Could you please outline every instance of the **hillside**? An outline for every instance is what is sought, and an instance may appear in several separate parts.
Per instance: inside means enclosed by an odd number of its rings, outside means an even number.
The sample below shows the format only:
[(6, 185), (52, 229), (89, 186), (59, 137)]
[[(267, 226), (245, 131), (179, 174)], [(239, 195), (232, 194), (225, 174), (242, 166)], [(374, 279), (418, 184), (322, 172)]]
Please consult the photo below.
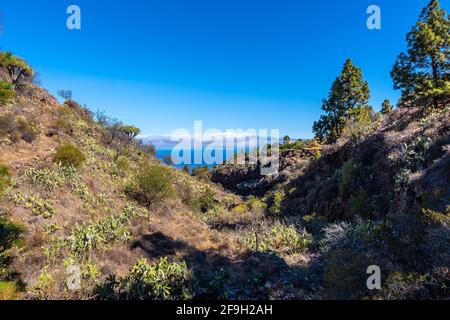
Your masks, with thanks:
[[(430, 0), (406, 38), (407, 50), (399, 54), (390, 74), (395, 88), (402, 91), (396, 107), (386, 98), (378, 113), (370, 103), (371, 91), (361, 69), (348, 57), (322, 105), (323, 114), (312, 125), (315, 138), (308, 141), (293, 141), (286, 135), (280, 143), (260, 147), (272, 153), (279, 147), (279, 172), (262, 177), (260, 164), (236, 164), (230, 159), (212, 170), (201, 168), (178, 170), (157, 159), (155, 148), (138, 140), (142, 130), (98, 111), (93, 112), (73, 99), (70, 90), (57, 92), (64, 102), (59, 101), (36, 83), (35, 70), (23, 59), (8, 52), (0, 52), (0, 300), (26, 299), (111, 300), (266, 299), (359, 299), (368, 300), (425, 299), (449, 299), (450, 273), (450, 19), (437, 0)], [(246, 160), (250, 154), (239, 154)]]
[[(148, 297), (169, 299), (182, 297), (233, 298), (306, 298), (305, 292), (291, 284), (296, 268), (307, 265), (310, 259), (307, 248), (311, 241), (310, 235), (304, 231), (265, 216), (266, 204), (255, 197), (245, 199), (225, 191), (216, 184), (193, 177), (186, 173), (161, 164), (146, 147), (135, 141), (121, 140), (111, 143), (111, 128), (93, 119), (91, 112), (70, 99), (61, 104), (44, 90), (31, 83), (24, 83), (12, 100), (1, 106), (0, 119), (1, 144), (0, 163), (3, 169), (3, 190), (0, 204), (2, 229), (2, 255), (1, 298), (50, 299), (138, 298), (125, 293), (133, 290), (136, 283), (130, 283), (134, 268), (161, 268), (161, 272), (174, 271), (173, 279), (148, 279), (138, 278), (144, 283), (155, 281), (166, 285), (168, 290)], [(146, 205), (136, 194), (135, 177), (146, 166), (155, 167), (159, 171), (167, 171), (172, 191)], [(83, 156), (83, 163), (79, 165), (58, 162), (57, 155), (67, 144), (79, 150)], [(81, 287), (71, 290), (67, 282), (73, 281), (78, 267), (81, 273)], [(110, 282), (112, 274), (123, 282), (123, 288)], [(156, 175), (150, 178), (156, 180), (162, 178)]]
[(269, 213), (281, 219), (305, 227), (316, 239), (310, 249), (319, 254), (307, 270), (320, 275), (317, 283), (308, 285), (321, 287), (320, 296), (336, 298), (360, 298), (369, 293), (365, 287), (365, 266), (373, 264), (380, 266), (385, 273), (382, 297), (394, 299), (415, 298), (448, 298), (450, 254), (447, 245), (450, 239), (449, 219), (450, 209), (450, 105), (438, 110), (430, 111), (422, 106), (403, 105), (379, 121), (377, 129), (356, 141), (341, 138), (336, 144), (323, 146), (320, 158), (316, 159), (310, 154), (308, 148), (295, 151), (299, 155), (296, 161), (292, 161), (292, 151), (281, 151), (281, 163), (287, 163), (276, 178), (260, 176), (257, 165), (252, 167), (223, 165), (215, 169), (212, 174), (213, 180), (238, 193), (262, 195), (269, 206)]
[[(449, 255), (447, 244), (450, 236), (448, 223), (450, 167), (449, 152), (449, 107), (424, 115), (419, 108), (400, 108), (382, 120), (377, 130), (358, 142), (348, 141), (322, 147), (322, 155), (318, 157), (305, 151), (283, 151), (280, 177), (269, 183), (261, 182), (263, 187), (255, 189), (262, 199), (253, 196), (242, 198), (214, 184), (163, 165), (136, 142), (120, 147), (108, 145), (107, 130), (85, 109), (69, 99), (63, 105), (42, 89), (28, 83), (12, 101), (1, 107), (0, 120), (2, 126), (0, 163), (11, 173), (0, 204), (4, 231), (12, 225), (21, 229), (20, 244), (5, 252), (12, 259), (3, 273), (2, 298), (52, 299), (137, 298), (128, 292), (148, 282), (168, 281), (168, 293), (155, 293), (147, 298), (207, 297), (212, 298), (362, 298), (367, 296), (390, 298), (437, 298), (447, 296)], [(133, 178), (145, 163), (168, 171), (174, 193), (148, 206), (127, 190), (133, 186)], [(385, 290), (374, 296), (364, 288), (367, 266), (376, 262), (387, 274)], [(76, 145), (86, 158), (82, 167), (67, 166), (53, 161), (59, 145)], [(175, 268), (172, 279), (144, 278), (138, 271), (155, 265), (161, 268)], [(71, 266), (79, 266), (82, 275), (80, 288), (69, 291), (67, 283)], [(243, 170), (228, 165), (214, 170), (226, 176), (227, 170)], [(31, 140), (22, 132), (28, 130), (33, 133)], [(7, 131), (4, 124), (18, 123)]]

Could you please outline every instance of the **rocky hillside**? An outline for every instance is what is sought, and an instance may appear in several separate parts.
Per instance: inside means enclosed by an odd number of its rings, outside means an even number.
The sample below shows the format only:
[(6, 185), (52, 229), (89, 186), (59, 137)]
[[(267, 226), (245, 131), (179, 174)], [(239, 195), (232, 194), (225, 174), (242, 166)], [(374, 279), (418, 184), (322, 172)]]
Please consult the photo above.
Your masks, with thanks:
[[(342, 140), (332, 146), (313, 147), (306, 145), (283, 147), (280, 175), (273, 177), (258, 177), (258, 166), (240, 167), (224, 165), (209, 173), (213, 181), (193, 177), (186, 173), (161, 164), (146, 147), (124, 134), (114, 138), (113, 126), (101, 116), (93, 117), (90, 111), (71, 100), (60, 103), (44, 90), (29, 83), (0, 108), (0, 152), (2, 198), (0, 202), (2, 251), (1, 256), (0, 297), (4, 299), (87, 299), (270, 298), (287, 299), (338, 298), (354, 299), (369, 298), (448, 298), (449, 274), (449, 207), (450, 137), (449, 106), (425, 114), (422, 108), (402, 107), (381, 119), (378, 128), (357, 141)], [(371, 265), (379, 265), (383, 273), (383, 290), (371, 291), (366, 288), (366, 268)], [(221, 182), (228, 191), (213, 182)]]
[(335, 144), (322, 146), (322, 155), (317, 159), (298, 150), (296, 160), (291, 160), (292, 152), (281, 152), (281, 161), (281, 172), (276, 179), (260, 176), (257, 167), (234, 167), (227, 165), (216, 168), (212, 174), (213, 180), (232, 190), (245, 194), (259, 194), (269, 206), (269, 214), (305, 227), (317, 241), (319, 255), (309, 270), (318, 270), (322, 277), (316, 285), (321, 286), (321, 296), (345, 298), (351, 297), (356, 298), (368, 293), (364, 285), (365, 266), (372, 264), (380, 266), (384, 276), (384, 298), (429, 298), (448, 297), (450, 254), (447, 245), (450, 239), (449, 217), (450, 209), (450, 107), (448, 103), (438, 110), (420, 105), (403, 105), (389, 114), (380, 118), (375, 129), (357, 140), (341, 139)]
[(284, 222), (267, 214), (267, 204), (255, 197), (242, 198), (207, 180), (195, 178), (186, 173), (164, 165), (154, 157), (152, 149), (142, 145), (133, 138), (136, 128), (116, 123), (103, 114), (95, 114), (69, 98), (61, 104), (46, 91), (26, 80), (0, 105), (0, 250), (0, 299), (155, 299), (210, 298), (250, 299), (259, 298), (307, 298), (313, 294), (298, 283), (300, 268), (306, 268), (314, 255), (309, 249), (313, 242), (312, 236), (301, 226)]

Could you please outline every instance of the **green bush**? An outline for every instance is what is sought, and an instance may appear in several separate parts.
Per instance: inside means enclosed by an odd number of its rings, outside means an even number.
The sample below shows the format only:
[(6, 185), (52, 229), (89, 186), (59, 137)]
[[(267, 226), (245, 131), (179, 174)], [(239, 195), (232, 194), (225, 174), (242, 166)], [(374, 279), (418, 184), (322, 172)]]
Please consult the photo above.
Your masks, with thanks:
[(250, 196), (248, 200), (246, 202), (247, 207), (254, 213), (256, 214), (259, 213), (263, 213), (265, 212), (267, 208), (267, 204), (260, 199), (254, 196)]
[(209, 168), (206, 166), (202, 167), (194, 167), (192, 170), (192, 176), (196, 177), (200, 179), (207, 179), (208, 174), (209, 172)]
[(69, 144), (65, 144), (58, 147), (55, 154), (53, 158), (53, 162), (58, 164), (62, 164), (64, 166), (72, 166), (77, 168), (81, 167), (86, 159), (84, 155), (76, 146)]
[(182, 300), (191, 299), (193, 295), (190, 283), (190, 273), (185, 262), (178, 263), (174, 262), (169, 262), (165, 256), (157, 263), (150, 266), (146, 259), (140, 259), (130, 270), (129, 275), (117, 280), (115, 275), (110, 275), (102, 285), (98, 285), (94, 291), (98, 299), (142, 300)]
[(3, 301), (14, 300), (18, 298), (18, 289), (16, 283), (11, 281), (0, 281), (0, 301)]
[(272, 204), (269, 209), (269, 213), (273, 216), (279, 216), (281, 213), (282, 207), (282, 203), (284, 200), (285, 194), (281, 191), (277, 191), (273, 194), (272, 203)]
[(213, 190), (208, 188), (204, 193), (202, 193), (198, 199), (198, 208), (204, 213), (205, 213), (214, 208), (217, 202), (214, 191)]
[(23, 140), (29, 143), (33, 142), (36, 138), (37, 134), (35, 127), (35, 125), (23, 117), (18, 117), (17, 122), (18, 130), (22, 133), (21, 136), (22, 140)]
[(339, 178), (338, 185), (339, 193), (340, 197), (344, 197), (348, 195), (352, 186), (353, 181), (357, 178), (357, 174), (360, 170), (360, 165), (353, 159), (350, 160), (346, 162), (345, 162), (339, 172)]
[(131, 189), (131, 195), (137, 200), (149, 207), (150, 205), (171, 197), (174, 195), (174, 190), (172, 184), (172, 176), (169, 169), (161, 166), (145, 164), (141, 167), (134, 179), (134, 183)]
[(1, 196), (9, 181), (10, 177), (10, 173), (9, 169), (5, 166), (0, 164), (0, 196)]
[(259, 251), (273, 251), (283, 253), (296, 253), (305, 251), (312, 243), (313, 239), (311, 235), (304, 230), (299, 232), (293, 225), (286, 225), (279, 223), (277, 223), (268, 229), (261, 232), (249, 233), (244, 240), (250, 250)]
[(132, 239), (129, 229), (129, 224), (136, 214), (133, 207), (127, 207), (119, 216), (112, 216), (100, 222), (89, 225), (76, 225), (69, 240), (69, 245), (71, 253), (75, 256), (80, 258), (87, 254), (91, 250), (96, 250), (100, 248), (104, 245), (115, 243), (124, 243)]
[(15, 93), (14, 89), (13, 91), (13, 86), (9, 83), (2, 81), (0, 81), (0, 105), (2, 105), (6, 103), (11, 99), (14, 97)]
[(370, 215), (370, 199), (366, 191), (362, 189), (355, 194), (357, 195), (353, 195), (350, 199), (350, 213), (353, 215), (358, 215), (364, 218), (368, 218)]
[(17, 245), (20, 243), (20, 239), (25, 230), (22, 226), (13, 223), (9, 221), (2, 217), (0, 217), (0, 279), (6, 274), (7, 270), (12, 261), (12, 258), (8, 251), (15, 245)]

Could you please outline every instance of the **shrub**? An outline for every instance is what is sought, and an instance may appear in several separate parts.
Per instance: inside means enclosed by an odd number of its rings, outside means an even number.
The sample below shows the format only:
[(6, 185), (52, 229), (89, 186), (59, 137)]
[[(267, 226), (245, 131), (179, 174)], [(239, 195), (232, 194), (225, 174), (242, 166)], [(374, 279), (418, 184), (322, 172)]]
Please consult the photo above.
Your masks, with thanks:
[(26, 196), (28, 195), (23, 195), (19, 190), (11, 195), (13, 200), (16, 205), (22, 205), (26, 208), (30, 209), (34, 214), (41, 216), (44, 218), (51, 218), (55, 216), (55, 211), (53, 207), (51, 202), (43, 198), (37, 194)]
[(366, 256), (366, 255), (358, 251), (347, 248), (343, 248), (332, 251), (326, 258), (324, 278), (324, 284), (322, 293), (324, 294), (325, 298), (332, 299), (356, 299), (368, 294), (366, 283), (368, 276), (366, 272), (367, 267), (373, 264)]
[(173, 196), (174, 192), (172, 185), (171, 173), (169, 169), (161, 166), (151, 165), (146, 164), (141, 167), (134, 179), (134, 184), (131, 189), (132, 196), (149, 207), (152, 204)]
[(20, 116), (17, 120), (18, 130), (22, 133), (21, 138), (25, 141), (29, 143), (33, 142), (36, 138), (37, 134), (34, 124), (29, 122), (28, 120)]
[(323, 238), (320, 242), (322, 251), (327, 252), (338, 247), (343, 244), (351, 227), (351, 225), (345, 222), (338, 223), (334, 223), (326, 226), (322, 230), (324, 234)]
[(10, 300), (14, 300), (18, 298), (18, 289), (15, 282), (7, 281), (0, 281), (0, 301)]
[(9, 181), (10, 177), (10, 173), (9, 169), (5, 166), (0, 164), (0, 196), (1, 196)]
[(4, 53), (0, 53), (0, 67), (4, 68), (9, 76), (11, 82), (14, 87), (21, 84), (25, 81), (31, 81), (34, 74), (33, 69), (28, 65), (26, 61), (19, 57), (13, 55), (9, 51)]
[(141, 147), (143, 152), (151, 156), (155, 156), (156, 154), (156, 149), (153, 145), (149, 144), (146, 144)]
[(248, 200), (246, 202), (248, 208), (254, 213), (263, 213), (265, 212), (267, 208), (267, 204), (258, 198), (254, 196), (250, 196)]
[(22, 139), (23, 140), (28, 143), (32, 143), (36, 138), (36, 134), (33, 132), (30, 131), (28, 132), (23, 133), (21, 137)]
[(361, 188), (367, 188), (368, 177), (370, 177), (370, 174), (373, 169), (372, 167), (366, 166), (354, 159), (351, 159), (344, 163), (343, 165), (337, 173), (338, 177), (337, 186), (338, 186), (339, 196), (344, 200), (348, 199), (351, 195), (359, 192)]
[(370, 199), (366, 191), (362, 189), (350, 198), (350, 212), (353, 216), (358, 215), (364, 218), (368, 218), (370, 215), (371, 207), (370, 203)]
[(18, 131), (18, 126), (16, 121), (15, 120), (13, 115), (8, 113), (9, 114), (0, 115), (0, 136), (5, 135), (10, 135)]
[(214, 208), (217, 202), (214, 191), (212, 189), (208, 188), (204, 193), (202, 193), (198, 199), (198, 208), (204, 213), (205, 213)]
[(119, 157), (115, 162), (116, 166), (120, 173), (122, 173), (122, 174), (126, 172), (130, 169), (130, 164), (128, 160), (124, 157)]
[(71, 127), (70, 121), (69, 121), (65, 118), (67, 117), (61, 116), (59, 118), (55, 120), (52, 126), (55, 129), (61, 132), (64, 132), (68, 134), (72, 134), (73, 132), (72, 125)]
[(14, 245), (18, 245), (20, 243), (20, 239), (25, 230), (22, 226), (13, 223), (9, 221), (2, 217), (0, 217), (0, 277), (2, 277), (11, 263), (12, 262), (12, 258), (9, 253), (9, 251)]
[(185, 262), (178, 263), (170, 261), (165, 257), (160, 259), (158, 263), (150, 266), (146, 259), (140, 259), (130, 270), (129, 275), (117, 280), (115, 275), (110, 275), (102, 285), (98, 285), (94, 291), (98, 299), (142, 300), (172, 300), (191, 299), (193, 294), (190, 283), (190, 273)]
[(67, 166), (55, 165), (51, 168), (30, 168), (24, 171), (24, 175), (27, 179), (30, 184), (41, 189), (49, 192), (53, 192), (57, 188), (62, 186), (66, 183), (68, 179), (74, 178), (78, 173), (76, 169), (71, 166)]
[(192, 170), (192, 176), (196, 177), (200, 179), (207, 179), (208, 174), (209, 172), (209, 168), (206, 166), (202, 166), (204, 167), (194, 167)]
[(269, 213), (273, 216), (279, 216), (281, 213), (281, 209), (282, 203), (284, 199), (285, 195), (282, 191), (276, 191), (273, 196), (272, 200), (272, 204), (269, 209)]
[(86, 159), (82, 152), (75, 146), (70, 144), (63, 144), (56, 149), (56, 152), (53, 158), (53, 162), (58, 164), (62, 164), (64, 166), (72, 166), (77, 168), (81, 167)]
[(233, 208), (233, 213), (240, 214), (242, 214), (248, 212), (249, 210), (248, 206), (245, 204), (239, 204)]
[(13, 91), (13, 86), (9, 83), (2, 81), (0, 81), (0, 105), (2, 105), (6, 103), (11, 99), (14, 97), (15, 93), (14, 89)]
[(70, 252), (74, 257), (81, 258), (85, 257), (90, 251), (99, 249), (105, 245), (117, 243), (125, 243), (132, 239), (129, 229), (129, 225), (133, 219), (139, 216), (140, 212), (136, 210), (136, 208), (131, 205), (127, 204), (121, 213), (116, 216), (111, 216), (94, 224), (77, 224), (74, 228), (71, 235), (67, 238), (60, 239), (65, 246), (67, 246)]
[(86, 105), (82, 106), (80, 104), (73, 100), (69, 99), (64, 102), (64, 106), (68, 107), (68, 108), (81, 118), (89, 123), (93, 123), (93, 115), (91, 111), (85, 106)]
[(274, 251), (284, 253), (291, 253), (302, 252), (308, 248), (312, 243), (313, 239), (311, 235), (304, 230), (298, 232), (296, 228), (292, 225), (288, 226), (280, 223), (277, 223), (269, 229), (261, 232), (252, 233), (247, 235), (244, 240), (249, 249), (257, 251)]

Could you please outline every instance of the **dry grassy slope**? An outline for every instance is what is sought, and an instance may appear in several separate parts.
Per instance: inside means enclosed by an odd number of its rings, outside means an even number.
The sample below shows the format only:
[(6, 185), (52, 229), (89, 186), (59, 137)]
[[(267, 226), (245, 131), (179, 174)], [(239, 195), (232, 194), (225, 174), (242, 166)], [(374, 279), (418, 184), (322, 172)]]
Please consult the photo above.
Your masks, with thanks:
[[(27, 285), (26, 297), (53, 298), (88, 298), (93, 283), (92, 279), (87, 279), (83, 292), (70, 292), (65, 289), (65, 265), (69, 263), (67, 249), (51, 257), (44, 254), (46, 248), (52, 248), (56, 239), (68, 239), (77, 225), (88, 225), (103, 221), (109, 217), (119, 215), (126, 204), (130, 202), (122, 193), (124, 186), (139, 163), (143, 161), (159, 163), (156, 159), (141, 155), (135, 155), (128, 159), (132, 168), (122, 175), (112, 174), (116, 168), (113, 160), (114, 152), (101, 144), (100, 140), (101, 134), (96, 125), (74, 115), (69, 115), (73, 133), (55, 132), (53, 125), (61, 115), (62, 106), (44, 90), (32, 86), (27, 93), (20, 95), (10, 104), (0, 110), (0, 114), (12, 113), (33, 122), (39, 132), (36, 139), (30, 144), (21, 140), (17, 142), (1, 141), (0, 163), (5, 164), (12, 170), (15, 185), (1, 201), (0, 206), (13, 221), (23, 224), (27, 230), (23, 247), (17, 250), (13, 268), (20, 272)], [(95, 279), (102, 279), (110, 273), (122, 273), (128, 270), (139, 257), (147, 257), (151, 262), (162, 256), (168, 256), (174, 259), (183, 258), (194, 266), (201, 267), (194, 259), (198, 259), (206, 266), (215, 259), (235, 260), (244, 251), (234, 238), (210, 229), (177, 197), (151, 209), (148, 216), (133, 219), (130, 228), (133, 240), (123, 243), (109, 243), (96, 250), (90, 250), (81, 262), (83, 270), (92, 270), (92, 265), (101, 274)], [(78, 145), (87, 156), (87, 162), (79, 174), (80, 178), (70, 178), (52, 190), (46, 190), (41, 186), (31, 183), (26, 176), (27, 169), (53, 168), (52, 155), (54, 148), (64, 141)], [(176, 184), (188, 183), (200, 192), (211, 187), (219, 200), (225, 197), (239, 201), (239, 199), (227, 194), (214, 185), (199, 181), (173, 168)], [(14, 195), (21, 195), (26, 198), (32, 195), (37, 195), (54, 210), (54, 216), (45, 218), (41, 215), (41, 211), (32, 211), (40, 205), (32, 201), (13, 201)], [(135, 205), (142, 212), (148, 211)]]

